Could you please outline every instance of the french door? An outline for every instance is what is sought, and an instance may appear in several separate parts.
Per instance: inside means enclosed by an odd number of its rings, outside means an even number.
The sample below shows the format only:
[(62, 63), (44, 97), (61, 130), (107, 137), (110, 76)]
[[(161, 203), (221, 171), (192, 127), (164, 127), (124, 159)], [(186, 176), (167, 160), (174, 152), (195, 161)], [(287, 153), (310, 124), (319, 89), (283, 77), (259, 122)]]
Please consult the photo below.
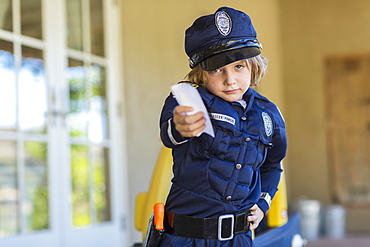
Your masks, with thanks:
[(117, 92), (118, 84), (113, 84), (118, 80), (117, 55), (114, 51), (115, 27), (118, 8), (113, 1), (98, 0), (0, 0), (0, 246), (14, 247), (27, 246), (69, 247), (120, 246), (126, 241), (122, 225), (124, 206), (121, 202), (122, 192), (120, 188), (123, 174), (120, 170), (122, 151), (117, 148), (121, 146), (118, 114), (119, 104)]

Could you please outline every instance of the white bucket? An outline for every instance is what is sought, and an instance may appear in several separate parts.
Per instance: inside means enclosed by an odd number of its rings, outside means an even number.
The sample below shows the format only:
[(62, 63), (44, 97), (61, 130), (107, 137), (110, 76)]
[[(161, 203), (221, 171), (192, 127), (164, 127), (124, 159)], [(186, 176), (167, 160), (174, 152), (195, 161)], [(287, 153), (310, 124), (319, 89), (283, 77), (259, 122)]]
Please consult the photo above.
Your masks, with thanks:
[(345, 235), (345, 229), (346, 215), (344, 207), (340, 205), (331, 205), (326, 208), (325, 215), (325, 234), (328, 238), (339, 239), (343, 238)]
[(315, 240), (319, 238), (320, 226), (320, 205), (319, 201), (315, 200), (302, 200), (298, 202), (298, 209), (301, 215), (302, 233), (305, 238), (310, 241)]

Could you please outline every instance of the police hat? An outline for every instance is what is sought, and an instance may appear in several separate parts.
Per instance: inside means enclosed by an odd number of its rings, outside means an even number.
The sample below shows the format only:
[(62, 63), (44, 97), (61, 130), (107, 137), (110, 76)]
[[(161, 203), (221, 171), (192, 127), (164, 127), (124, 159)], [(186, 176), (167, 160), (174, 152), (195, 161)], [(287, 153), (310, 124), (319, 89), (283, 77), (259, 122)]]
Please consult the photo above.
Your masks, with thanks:
[(221, 7), (213, 14), (200, 17), (196, 19), (192, 26), (187, 29), (185, 33), (185, 49), (186, 53), (189, 57), (189, 66), (192, 68), (199, 64), (202, 69), (207, 71), (211, 71), (233, 62), (253, 57), (259, 55), (262, 47), (256, 38), (257, 34), (248, 15), (240, 11), (227, 7)]

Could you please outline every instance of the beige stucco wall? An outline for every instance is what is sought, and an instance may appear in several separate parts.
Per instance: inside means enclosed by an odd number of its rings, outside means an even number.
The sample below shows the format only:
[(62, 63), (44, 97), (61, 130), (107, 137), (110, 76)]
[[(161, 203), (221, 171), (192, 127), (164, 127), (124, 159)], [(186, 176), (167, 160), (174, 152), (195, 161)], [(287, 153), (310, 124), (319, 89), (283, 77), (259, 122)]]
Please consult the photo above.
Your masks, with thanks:
[[(325, 87), (323, 61), (329, 55), (370, 53), (370, 0), (355, 0), (351, 1), (341, 0), (311, 0), (295, 1), (281, 0), (281, 11), (282, 23), (281, 30), (283, 45), (283, 73), (286, 121), (288, 126), (289, 144), (289, 163), (288, 178), (290, 199), (294, 199), (301, 195), (305, 195), (310, 198), (320, 200), (324, 205), (330, 203), (329, 179), (332, 175), (328, 164), (325, 131), (324, 91)], [(348, 222), (347, 226), (349, 230), (363, 230), (370, 219), (370, 213), (364, 208), (359, 208), (350, 212), (347, 218)]]
[[(244, 11), (250, 15), (258, 32), (258, 37), (264, 46), (263, 54), (270, 59), (269, 74), (265, 77), (259, 90), (279, 105), (286, 119), (289, 143), (288, 155), (284, 162), (287, 176), (289, 199), (293, 202), (302, 195), (319, 200), (325, 205), (331, 203), (330, 199), (329, 178), (331, 174), (329, 168), (325, 134), (324, 83), (323, 59), (330, 55), (369, 52), (370, 48), (370, 0), (305, 0), (301, 1), (287, 0), (249, 0), (247, 1), (227, 1), (228, 5)], [(214, 12), (217, 8), (224, 5), (225, 1), (183, 1), (163, 0), (157, 1), (143, 0), (141, 1), (122, 1), (123, 48), (125, 97), (127, 116), (127, 134), (128, 146), (130, 205), (132, 213), (134, 209), (134, 199), (137, 193), (147, 190), (152, 170), (161, 146), (158, 136), (158, 118), (164, 99), (168, 94), (170, 86), (183, 78), (188, 71), (187, 58), (183, 50), (184, 31), (198, 16)], [(349, 228), (361, 231), (361, 219), (368, 222), (362, 210), (356, 217), (357, 225), (351, 218)], [(139, 233), (132, 229), (133, 242), (141, 238)]]
[[(123, 51), (124, 64), (123, 68), (125, 89), (124, 100), (127, 107), (127, 130), (129, 174), (130, 205), (132, 213), (134, 209), (134, 200), (137, 193), (147, 190), (151, 174), (160, 149), (158, 120), (163, 101), (168, 94), (170, 86), (183, 79), (189, 70), (185, 53), (183, 47), (184, 32), (198, 16), (213, 13), (219, 7), (224, 6), (225, 1), (203, 1), (143, 0), (141, 1), (122, 1)], [(251, 16), (258, 33), (258, 37), (264, 47), (263, 54), (269, 58), (270, 62), (269, 72), (262, 84), (260, 91), (278, 104), (282, 110), (284, 104), (282, 88), (280, 36), (279, 25), (279, 14), (277, 1), (273, 0), (266, 1), (254, 0), (246, 1), (227, 1), (228, 5), (246, 12)], [(134, 229), (132, 235), (134, 241), (139, 240), (140, 234)]]
[(290, 188), (293, 196), (297, 196), (303, 193), (312, 198), (328, 202), (328, 178), (329, 174), (326, 153), (326, 147), (324, 123), (324, 82), (323, 59), (330, 55), (368, 52), (370, 48), (370, 34), (369, 30), (370, 16), (370, 1), (364, 0), (344, 1), (346, 0), (312, 1), (283, 1), (281, 6), (283, 47), (284, 51), (283, 61), (284, 67), (283, 73), (285, 93), (286, 111), (286, 118), (288, 126), (290, 144), (289, 148), (291, 168), (290, 182), (295, 185)]

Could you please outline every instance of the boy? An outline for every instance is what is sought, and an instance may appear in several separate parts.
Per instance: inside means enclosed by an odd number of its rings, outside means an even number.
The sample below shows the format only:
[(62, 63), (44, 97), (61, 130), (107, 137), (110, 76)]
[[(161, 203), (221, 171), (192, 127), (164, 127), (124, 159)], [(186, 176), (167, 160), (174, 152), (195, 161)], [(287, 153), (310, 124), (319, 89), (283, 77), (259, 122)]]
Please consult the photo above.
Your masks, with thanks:
[(192, 111), (191, 107), (179, 106), (172, 94), (167, 98), (162, 111), (160, 120), (161, 138), (165, 146), (172, 148), (174, 163), (172, 185), (166, 202), (165, 231), (161, 246), (252, 246), (251, 230), (255, 230), (265, 215), (277, 188), (282, 170), (280, 163), (286, 153), (286, 136), (284, 120), (275, 105), (250, 87), (257, 86), (267, 67), (266, 61), (260, 54), (261, 46), (256, 37), (256, 32), (248, 15), (232, 8), (221, 7), (214, 14), (200, 17), (186, 30), (185, 47), (191, 69), (187, 77), (191, 84), (195, 84), (209, 113), (215, 133), (214, 138), (207, 134), (201, 134), (205, 126), (205, 119), (201, 112), (190, 115), (186, 113)]

